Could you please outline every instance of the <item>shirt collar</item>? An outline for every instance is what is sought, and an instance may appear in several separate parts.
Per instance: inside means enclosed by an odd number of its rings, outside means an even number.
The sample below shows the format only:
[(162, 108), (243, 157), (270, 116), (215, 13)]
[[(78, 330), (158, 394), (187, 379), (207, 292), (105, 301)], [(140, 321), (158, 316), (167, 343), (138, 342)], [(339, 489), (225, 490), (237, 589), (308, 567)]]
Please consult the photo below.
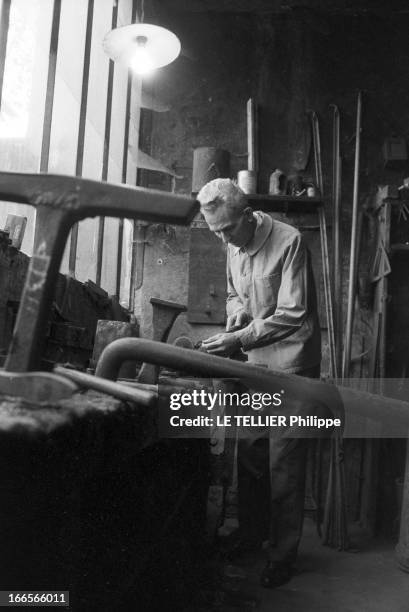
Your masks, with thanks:
[(266, 241), (272, 230), (273, 224), (272, 218), (260, 211), (255, 211), (253, 214), (257, 223), (254, 235), (248, 244), (244, 247), (233, 247), (233, 254), (236, 255), (240, 252), (246, 252), (250, 256), (254, 256), (262, 247)]

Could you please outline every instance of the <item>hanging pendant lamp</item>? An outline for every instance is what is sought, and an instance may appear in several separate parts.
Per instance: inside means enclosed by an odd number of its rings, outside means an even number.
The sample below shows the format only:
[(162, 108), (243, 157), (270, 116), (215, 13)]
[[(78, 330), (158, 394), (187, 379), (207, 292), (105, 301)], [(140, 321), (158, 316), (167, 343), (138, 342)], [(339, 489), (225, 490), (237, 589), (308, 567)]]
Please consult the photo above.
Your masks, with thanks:
[(104, 51), (111, 59), (122, 63), (139, 75), (143, 75), (172, 62), (177, 58), (181, 50), (181, 45), (177, 36), (165, 28), (143, 22), (144, 16), (144, 4), (142, 0), (141, 16), (140, 23), (115, 28), (106, 35), (103, 42)]

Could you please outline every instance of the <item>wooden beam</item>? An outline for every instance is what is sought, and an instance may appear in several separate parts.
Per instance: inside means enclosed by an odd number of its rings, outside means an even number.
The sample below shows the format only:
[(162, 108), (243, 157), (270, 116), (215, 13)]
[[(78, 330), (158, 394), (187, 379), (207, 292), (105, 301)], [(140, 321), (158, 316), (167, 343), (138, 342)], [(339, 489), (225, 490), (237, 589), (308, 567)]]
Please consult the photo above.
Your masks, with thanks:
[[(130, 117), (131, 119), (131, 100), (133, 80), (133, 73), (129, 68), (128, 73), (126, 99), (124, 139), (122, 169), (122, 183), (126, 184), (127, 180), (128, 153), (129, 145)], [(117, 262), (116, 279), (116, 295), (119, 301), (120, 293), (120, 288), (122, 269), (123, 231), (124, 233), (124, 219), (119, 219), (118, 236)], [(135, 24), (137, 13), (137, 4), (136, 0), (133, 0), (131, 22)]]
[[(88, 0), (88, 6), (86, 32), (85, 41), (82, 84), (79, 125), (77, 144), (76, 169), (76, 176), (82, 176), (84, 151), (85, 134), (88, 92), (91, 47), (94, 5), (94, 0)], [(78, 237), (78, 224), (75, 224), (72, 229), (70, 242), (69, 265), (69, 272), (70, 276), (75, 277), (76, 261)]]
[[(101, 177), (103, 181), (106, 181), (108, 177), (108, 170), (110, 142), (112, 107), (113, 86), (114, 74), (114, 61), (109, 59), (106, 113), (105, 124), (104, 143), (103, 158), (102, 173)], [(100, 217), (98, 221), (97, 254), (96, 285), (101, 285), (103, 249), (105, 222), (105, 217)], [(117, 27), (118, 15), (118, 2), (115, 0), (113, 5), (112, 14), (112, 20), (111, 29), (115, 29)]]
[(196, 13), (205, 13), (209, 12), (226, 13), (285, 14), (300, 9), (311, 11), (319, 11), (330, 14), (348, 14), (353, 15), (359, 13), (365, 14), (372, 13), (382, 13), (386, 14), (397, 13), (404, 13), (408, 11), (407, 1), (403, 0), (396, 0), (391, 7), (383, 0), (356, 0), (352, 3), (348, 0), (311, 0), (185, 0), (157, 0), (159, 5), (166, 7), (171, 5), (173, 11)]

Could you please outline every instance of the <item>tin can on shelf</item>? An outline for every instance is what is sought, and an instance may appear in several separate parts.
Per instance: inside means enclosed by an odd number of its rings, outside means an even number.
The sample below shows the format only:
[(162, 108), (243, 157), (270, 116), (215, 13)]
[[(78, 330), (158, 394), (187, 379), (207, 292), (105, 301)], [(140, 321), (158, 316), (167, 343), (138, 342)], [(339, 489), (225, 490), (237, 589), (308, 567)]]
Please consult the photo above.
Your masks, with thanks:
[(257, 190), (257, 173), (254, 171), (244, 170), (238, 171), (237, 180), (238, 185), (243, 192), (247, 194), (255, 194)]

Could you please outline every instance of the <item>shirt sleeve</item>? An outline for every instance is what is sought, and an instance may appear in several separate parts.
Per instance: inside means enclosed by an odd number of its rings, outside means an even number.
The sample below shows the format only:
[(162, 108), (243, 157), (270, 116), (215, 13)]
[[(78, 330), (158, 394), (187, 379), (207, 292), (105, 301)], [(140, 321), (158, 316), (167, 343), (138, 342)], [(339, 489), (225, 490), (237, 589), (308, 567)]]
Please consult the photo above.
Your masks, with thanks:
[(297, 235), (289, 245), (284, 249), (281, 281), (277, 298), (277, 304), (274, 314), (264, 318), (256, 318), (246, 327), (236, 333), (240, 339), (243, 348), (247, 350), (277, 342), (293, 334), (301, 328), (307, 316), (309, 279), (309, 254), (301, 235)]
[(240, 311), (245, 309), (244, 305), (235, 288), (233, 282), (230, 265), (230, 256), (228, 252), (227, 257), (226, 269), (227, 281), (227, 289), (226, 308), (227, 316), (230, 316)]

